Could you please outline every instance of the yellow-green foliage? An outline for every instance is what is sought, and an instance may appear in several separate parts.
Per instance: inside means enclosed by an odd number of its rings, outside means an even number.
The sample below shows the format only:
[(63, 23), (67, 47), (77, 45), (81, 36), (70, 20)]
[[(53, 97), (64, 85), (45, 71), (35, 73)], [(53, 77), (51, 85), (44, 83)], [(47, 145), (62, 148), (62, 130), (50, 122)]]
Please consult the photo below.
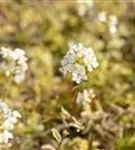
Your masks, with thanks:
[[(28, 58), (28, 64), (29, 68), (27, 72), (26, 80), (22, 84), (18, 85), (6, 82), (8, 79), (1, 75), (0, 80), (0, 93), (2, 96), (4, 92), (8, 90), (7, 103), (14, 108), (17, 108), (22, 115), (22, 118), (18, 124), (14, 131), (15, 137), (11, 144), (1, 147), (6, 150), (41, 150), (45, 144), (51, 144), (55, 146), (56, 144), (52, 139), (50, 131), (53, 127), (57, 127), (62, 124), (61, 119), (60, 109), (63, 105), (71, 114), (73, 111), (73, 97), (72, 88), (74, 85), (69, 78), (63, 78), (59, 71), (60, 61), (68, 48), (68, 42), (74, 41), (83, 43), (84, 45), (92, 47), (94, 50), (98, 59), (100, 66), (96, 71), (92, 73), (88, 82), (81, 85), (82, 88), (93, 88), (97, 96), (98, 104), (93, 104), (92, 112), (94, 116), (96, 111), (101, 111), (98, 106), (102, 107), (103, 115), (99, 116), (98, 121), (93, 121), (94, 126), (84, 134), (71, 132), (69, 137), (65, 141), (61, 147), (61, 150), (131, 150), (135, 150), (135, 118), (134, 120), (135, 112), (135, 4), (133, 1), (103, 0), (96, 0), (93, 8), (86, 11), (85, 15), (81, 16), (78, 14), (79, 6), (75, 1), (71, 0), (40, 0), (12, 0), (3, 1), (0, 4), (0, 45), (13, 48), (18, 47), (25, 50)], [(103, 23), (96, 21), (96, 16), (102, 11), (118, 16), (118, 31), (114, 36), (109, 33), (108, 23)], [(75, 116), (79, 118), (79, 112), (75, 112)], [(108, 115), (108, 120), (104, 119), (105, 114)], [(91, 133), (92, 139), (88, 137), (88, 133)]]

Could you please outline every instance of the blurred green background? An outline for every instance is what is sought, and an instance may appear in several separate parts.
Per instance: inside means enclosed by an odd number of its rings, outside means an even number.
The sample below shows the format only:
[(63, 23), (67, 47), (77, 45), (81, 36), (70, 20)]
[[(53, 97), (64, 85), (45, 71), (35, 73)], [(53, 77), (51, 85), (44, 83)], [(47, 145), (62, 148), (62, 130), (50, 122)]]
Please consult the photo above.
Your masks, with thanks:
[[(92, 73), (89, 82), (84, 86), (94, 89), (99, 103), (103, 110), (102, 110), (108, 117), (107, 121), (101, 117), (100, 121), (95, 123), (99, 125), (100, 135), (95, 131), (92, 132), (94, 144), (92, 145), (91, 150), (135, 150), (135, 1), (117, 0), (96, 0), (92, 6), (86, 3), (79, 3), (74, 0), (41, 0), (5, 0), (0, 1), (0, 45), (2, 46), (15, 48), (18, 47), (23, 49), (27, 52), (29, 70), (28, 70), (26, 79), (21, 85), (16, 85), (13, 83), (9, 85), (4, 77), (0, 77), (0, 92), (1, 96), (7, 89), (9, 91), (8, 96), (7, 103), (14, 108), (16, 108), (22, 114), (22, 118), (14, 130), (15, 139), (8, 145), (3, 147), (4, 150), (44, 150), (44, 144), (53, 143), (52, 136), (48, 131), (53, 127), (56, 127), (61, 124), (60, 109), (63, 105), (68, 111), (73, 112), (73, 97), (72, 88), (74, 85), (69, 78), (63, 78), (59, 71), (60, 61), (68, 49), (68, 43), (73, 41), (82, 43), (86, 46), (93, 48), (100, 64), (100, 66), (96, 71)], [(62, 146), (61, 150), (89, 150), (88, 146), (89, 144), (87, 133), (85, 135), (72, 133), (67, 139), (65, 145)], [(114, 35), (109, 33), (109, 21), (101, 22), (97, 19), (99, 12), (105, 12), (109, 15), (114, 15), (118, 18), (117, 31)], [(114, 122), (113, 127), (117, 129), (111, 131), (110, 122)], [(96, 111), (101, 112), (97, 109), (93, 111), (93, 116)]]

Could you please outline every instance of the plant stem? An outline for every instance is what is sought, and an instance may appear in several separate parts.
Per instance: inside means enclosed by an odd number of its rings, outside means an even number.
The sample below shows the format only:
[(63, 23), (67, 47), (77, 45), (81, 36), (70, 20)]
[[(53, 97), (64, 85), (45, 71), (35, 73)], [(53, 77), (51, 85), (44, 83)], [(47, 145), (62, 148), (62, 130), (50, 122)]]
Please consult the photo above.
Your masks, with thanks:
[(92, 150), (92, 145), (93, 141), (92, 140), (92, 134), (90, 133), (88, 137), (89, 141), (89, 145), (88, 150)]
[(60, 143), (59, 143), (57, 148), (56, 149), (56, 150), (60, 150), (60, 148), (64, 139), (66, 138), (64, 137), (63, 137)]
[(76, 106), (76, 101), (77, 95), (77, 91), (75, 91), (75, 94), (73, 100), (73, 106), (72, 110), (73, 108), (72, 115), (73, 116), (75, 116), (76, 112), (76, 108), (75, 110)]
[[(7, 88), (4, 95), (3, 94), (3, 99), (7, 98), (7, 97), (9, 93), (9, 88)], [(9, 87), (11, 85), (12, 77), (9, 77), (8, 81), (7, 82)]]

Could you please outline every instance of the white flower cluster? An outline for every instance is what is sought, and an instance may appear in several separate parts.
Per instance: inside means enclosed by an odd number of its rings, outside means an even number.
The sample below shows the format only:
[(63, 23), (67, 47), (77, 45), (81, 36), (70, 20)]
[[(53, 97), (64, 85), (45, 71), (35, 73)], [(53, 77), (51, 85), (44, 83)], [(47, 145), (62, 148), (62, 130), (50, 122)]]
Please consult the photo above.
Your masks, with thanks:
[(96, 69), (99, 65), (96, 58), (94, 53), (92, 49), (93, 48), (88, 48), (84, 47), (80, 42), (79, 44), (73, 43), (69, 43), (69, 50), (61, 62), (62, 68), (61, 66), (60, 70), (64, 75), (68, 73), (72, 75), (72, 80), (79, 84), (80, 83), (83, 81), (86, 81), (88, 78), (88, 72), (92, 72), (95, 67)]
[(21, 49), (17, 48), (14, 50), (12, 50), (8, 48), (2, 47), (0, 50), (0, 67), (3, 72), (4, 70), (5, 75), (8, 76), (13, 75), (13, 80), (17, 83), (19, 83), (25, 79), (25, 74), (28, 67), (26, 61), (27, 63), (27, 59), (25, 55), (25, 51)]
[(9, 140), (13, 138), (13, 135), (11, 131), (13, 130), (15, 122), (16, 124), (19, 117), (20, 119), (21, 117), (21, 115), (17, 112), (19, 111), (14, 110), (16, 111), (11, 111), (11, 108), (10, 110), (6, 103), (2, 102), (0, 102), (0, 115), (1, 113), (0, 127), (1, 131), (0, 129), (0, 143), (8, 143)]
[(105, 12), (100, 12), (98, 15), (98, 19), (100, 22), (104, 22), (108, 21), (109, 25), (109, 30), (111, 34), (118, 32), (117, 31), (117, 21), (118, 23), (117, 18), (115, 15), (107, 15), (107, 13)]

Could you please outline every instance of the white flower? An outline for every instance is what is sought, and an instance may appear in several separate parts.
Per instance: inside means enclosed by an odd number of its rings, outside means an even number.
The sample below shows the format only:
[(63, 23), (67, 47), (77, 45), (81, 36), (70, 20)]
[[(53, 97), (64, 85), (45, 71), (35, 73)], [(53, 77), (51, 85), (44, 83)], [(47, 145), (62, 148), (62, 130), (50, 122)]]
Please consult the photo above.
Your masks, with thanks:
[(3, 119), (1, 121), (1, 128), (3, 131), (4, 132), (0, 133), (0, 143), (8, 143), (9, 139), (12, 139), (13, 137), (12, 132), (11, 134), (11, 130), (15, 129), (14, 128), (14, 126), (17, 122), (19, 117), (20, 119), (21, 117), (21, 115), (17, 112), (19, 111), (14, 110), (16, 111), (11, 111), (11, 109), (9, 109), (6, 103), (2, 102), (0, 102), (0, 114), (1, 114)]
[(80, 107), (81, 105), (81, 111), (80, 115), (82, 119), (82, 120), (86, 120), (87, 122), (87, 117), (88, 119), (91, 113), (91, 105), (90, 105), (94, 99), (96, 95), (95, 94), (93, 90), (91, 89), (86, 89), (84, 90), (83, 91), (78, 93), (77, 97), (76, 102)]
[(115, 25), (111, 25), (109, 29), (110, 33), (112, 34), (117, 32), (117, 27)]
[(93, 97), (95, 97), (94, 91), (91, 89), (87, 89), (89, 90), (84, 89), (83, 92), (79, 92), (77, 96), (76, 103), (79, 104), (87, 104), (91, 103)]
[(3, 128), (7, 130), (11, 130), (15, 127), (14, 126), (10, 120), (8, 119), (9, 120), (5, 120), (3, 124)]
[(19, 83), (25, 79), (25, 74), (28, 68), (27, 63), (27, 57), (25, 55), (25, 51), (21, 49), (17, 48), (14, 50), (10, 50), (12, 49), (2, 47), (0, 50), (1, 61), (0, 66), (1, 70), (5, 73), (6, 76), (10, 76), (11, 74), (13, 76), (13, 80), (17, 83)]
[(105, 12), (100, 12), (98, 15), (98, 20), (101, 22), (108, 22), (109, 28), (110, 33), (113, 34), (117, 32), (117, 21), (118, 23), (117, 18), (115, 15), (109, 15)]
[(16, 83), (19, 83), (25, 79), (25, 74), (18, 74), (13, 77), (15, 78), (13, 78)]
[(78, 82), (78, 84), (82, 82), (83, 81), (87, 80), (88, 78), (86, 74), (85, 68), (84, 67), (80, 65), (76, 65), (76, 69), (73, 71), (72, 75), (72, 79), (74, 82), (75, 80), (77, 84)]
[(78, 8), (78, 12), (80, 16), (84, 16), (86, 13), (88, 11), (93, 8), (94, 4), (94, 0), (86, 0), (88, 1), (80, 0), (76, 0)]
[(110, 27), (109, 30), (111, 34), (113, 34), (117, 32), (117, 17), (113, 15), (110, 15), (109, 18)]
[(114, 15), (110, 15), (109, 18), (110, 23), (114, 25), (118, 24), (117, 23), (117, 17)]
[(19, 112), (15, 110), (14, 110), (12, 114), (13, 114), (13, 116), (17, 118), (21, 118), (21, 116)]
[(9, 140), (13, 138), (13, 134), (10, 132), (6, 130), (4, 132), (0, 134), (0, 143), (5, 143), (6, 145), (9, 141)]
[(99, 64), (98, 65), (97, 58), (96, 58), (94, 53), (92, 49), (93, 48), (88, 48), (84, 47), (80, 42), (79, 44), (73, 43), (69, 43), (69, 50), (62, 60), (61, 62), (61, 66), (60, 70), (65, 76), (67, 73), (71, 74), (72, 78), (72, 80), (79, 84), (80, 83), (83, 81), (86, 81), (88, 78), (88, 72), (92, 72), (93, 70), (93, 69), (97, 68)]
[(98, 20), (102, 22), (105, 22), (107, 19), (107, 13), (105, 12), (100, 12), (98, 15)]

